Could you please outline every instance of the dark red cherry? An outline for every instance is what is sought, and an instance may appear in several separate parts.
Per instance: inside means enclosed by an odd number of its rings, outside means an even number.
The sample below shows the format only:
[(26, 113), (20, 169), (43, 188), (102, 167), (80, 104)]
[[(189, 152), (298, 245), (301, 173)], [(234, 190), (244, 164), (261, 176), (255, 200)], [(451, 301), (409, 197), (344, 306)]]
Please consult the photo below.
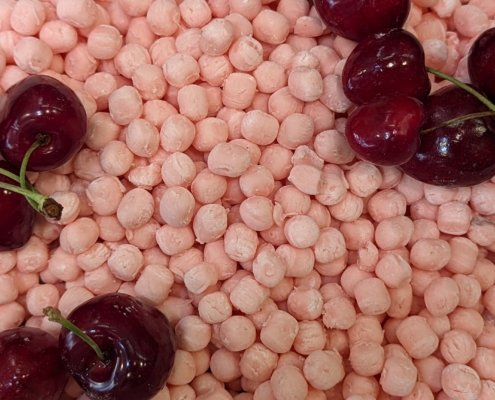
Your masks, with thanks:
[(408, 161), (416, 152), (420, 144), (419, 130), (426, 120), (426, 114), (422, 103), (416, 99), (401, 95), (382, 96), (366, 104), (360, 106), (353, 111), (347, 120), (345, 135), (352, 149), (362, 158), (375, 164), (384, 165), (399, 165)]
[(314, 0), (314, 4), (320, 16), (327, 26), (336, 34), (355, 41), (361, 41), (368, 35), (396, 28), (402, 28), (408, 16), (411, 5), (410, 0)]
[(172, 328), (164, 314), (154, 307), (125, 294), (114, 293), (96, 297), (84, 303), (72, 311), (67, 319), (93, 339), (106, 356), (106, 361), (101, 361), (89, 345), (73, 333), (62, 327), (59, 342), (62, 360), (71, 374), (91, 400), (120, 400), (124, 399), (141, 400), (149, 400), (163, 388), (174, 364), (175, 340)]
[(48, 333), (37, 328), (25, 327), (20, 327), (0, 332), (0, 399), (5, 400), (59, 400), (69, 376), (60, 358), (58, 343), (57, 339)]
[[(24, 246), (31, 236), (33, 228), (36, 212), (23, 195), (13, 192), (9, 190), (0, 188), (0, 251), (12, 250)], [(4, 160), (0, 160), (0, 168), (4, 169), (17, 175), (19, 174), (19, 169), (11, 165)], [(0, 173), (0, 182), (6, 183), (20, 187), (17, 182)]]
[(431, 84), (424, 64), (425, 60), (423, 48), (416, 38), (407, 31), (400, 29), (369, 36), (358, 44), (349, 56), (344, 67), (342, 77), (344, 92), (349, 99), (358, 105), (366, 103), (381, 95), (400, 94), (416, 98), (422, 101), (429, 95)]
[(28, 170), (37, 171), (47, 171), (58, 167), (70, 159), (82, 146), (86, 138), (87, 117), (82, 103), (71, 89), (59, 81), (51, 77), (42, 75), (33, 75), (26, 78), (9, 88), (1, 101), (0, 124), (0, 152), (4, 159), (10, 163), (20, 167), (25, 154), (40, 134), (47, 135), (50, 139), (48, 144), (41, 146), (34, 151), (28, 163)]
[[(489, 179), (495, 175), (495, 117), (482, 117), (459, 122), (421, 135), (421, 146), (411, 160), (401, 166), (402, 170), (409, 175), (423, 182), (435, 185), (455, 187), (476, 185)], [(437, 91), (430, 96), (425, 103), (427, 114), (427, 121), (422, 129), (432, 128), (452, 119), (465, 115), (473, 113), (488, 111), (487, 107), (472, 95), (455, 85), (451, 85)]]
[(483, 32), (476, 40), (471, 47), (468, 57), (468, 71), (472, 84), (480, 88), (487, 96), (491, 101), (495, 101), (495, 28), (491, 28)]

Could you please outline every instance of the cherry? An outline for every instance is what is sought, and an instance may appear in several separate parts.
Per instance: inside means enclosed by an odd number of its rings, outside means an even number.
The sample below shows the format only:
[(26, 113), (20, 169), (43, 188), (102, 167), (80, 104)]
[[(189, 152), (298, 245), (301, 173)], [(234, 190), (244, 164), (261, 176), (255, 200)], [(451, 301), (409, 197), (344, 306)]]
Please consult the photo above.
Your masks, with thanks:
[(336, 34), (355, 41), (360, 41), (370, 34), (382, 32), (394, 28), (402, 28), (408, 16), (411, 5), (411, 0), (314, 0), (314, 4), (320, 16), (327, 26)]
[(468, 70), (471, 82), (475, 86), (480, 87), (490, 100), (495, 101), (495, 28), (491, 28), (483, 32), (476, 40), (471, 47), (468, 57)]
[(419, 131), (426, 118), (426, 113), (422, 103), (416, 99), (409, 97), (395, 94), (381, 97), (355, 109), (347, 119), (345, 135), (352, 149), (362, 158), (373, 163), (381, 165), (399, 165), (408, 161), (418, 150), (420, 143)]
[[(423, 128), (434, 130), (422, 133), (420, 148), (411, 160), (401, 166), (402, 170), (407, 174), (423, 182), (435, 185), (455, 187), (476, 185), (489, 179), (495, 175), (495, 117), (482, 117), (463, 120), (458, 117), (488, 111), (488, 107), (461, 87), (450, 85), (435, 92), (425, 102), (427, 120)], [(460, 121), (433, 129), (443, 123), (457, 118)]]
[[(28, 241), (32, 234), (36, 211), (29, 203), (24, 195), (16, 193), (3, 187), (0, 191), (0, 208), (2, 211), (0, 214), (0, 251), (11, 250), (22, 247)], [(0, 168), (15, 174), (19, 174), (19, 169), (9, 164), (5, 160), (0, 160)], [(0, 173), (0, 183), (6, 183), (20, 188), (19, 183), (12, 179)]]
[[(126, 294), (114, 293), (95, 297), (75, 308), (65, 321), (56, 309), (48, 308), (44, 310), (50, 319), (63, 324), (59, 339), (59, 345), (63, 363), (91, 400), (119, 400), (123, 399), (144, 400), (150, 399), (163, 388), (173, 366), (175, 350), (175, 340), (172, 329), (165, 315), (153, 306), (144, 303)], [(91, 346), (73, 331), (83, 331), (90, 338)]]
[(425, 60), (423, 48), (417, 39), (407, 31), (399, 29), (368, 36), (356, 46), (348, 58), (344, 67), (342, 77), (344, 92), (349, 99), (358, 105), (366, 103), (379, 96), (397, 93), (423, 100), (429, 95), (431, 84), (424, 64)]
[(22, 80), (8, 89), (1, 101), (0, 122), (0, 152), (4, 159), (14, 165), (20, 167), (25, 154), (33, 143), (41, 136), (46, 137), (48, 143), (36, 149), (30, 158), (27, 169), (34, 171), (45, 171), (54, 169), (68, 161), (83, 145), (86, 137), (87, 117), (82, 103), (71, 89), (59, 81), (51, 77), (42, 75), (32, 75)]
[(6, 330), (0, 333), (0, 399), (19, 400), (58, 400), (63, 391), (69, 375), (61, 361), (57, 339), (48, 333), (36, 328), (24, 327)]

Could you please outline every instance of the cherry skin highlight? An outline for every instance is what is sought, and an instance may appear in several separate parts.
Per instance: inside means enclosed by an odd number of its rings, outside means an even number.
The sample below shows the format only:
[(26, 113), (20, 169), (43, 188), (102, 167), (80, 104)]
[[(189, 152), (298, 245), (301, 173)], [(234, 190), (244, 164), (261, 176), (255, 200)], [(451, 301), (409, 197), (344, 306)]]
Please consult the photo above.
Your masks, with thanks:
[(379, 96), (394, 94), (400, 94), (416, 98), (422, 101), (428, 96), (431, 86), (425, 66), (425, 58), (423, 48), (416, 38), (407, 31), (400, 29), (369, 36), (357, 45), (349, 56), (345, 64), (342, 75), (344, 93), (350, 100), (359, 105), (369, 102)]
[(495, 28), (491, 28), (482, 33), (476, 40), (471, 47), (468, 57), (468, 71), (472, 84), (482, 89), (482, 90), (491, 101), (495, 101)]
[(421, 102), (416, 99), (401, 95), (391, 95), (378, 98), (355, 109), (347, 119), (345, 136), (352, 149), (362, 158), (375, 164), (382, 165), (399, 165), (408, 161), (418, 150), (420, 143), (419, 131), (426, 118), (426, 113)]
[(0, 101), (0, 152), (4, 159), (10, 163), (19, 167), (27, 151), (40, 135), (46, 135), (49, 139), (49, 143), (38, 148), (34, 151), (29, 160), (27, 169), (33, 171), (46, 171), (54, 169), (68, 161), (83, 145), (86, 137), (87, 119), (83, 105), (74, 92), (68, 87), (53, 77), (41, 75), (33, 75), (26, 78), (9, 88), (6, 93)]
[[(31, 206), (23, 195), (4, 189), (0, 188), (0, 208), (2, 211), (0, 214), (0, 251), (4, 251), (13, 250), (24, 246), (31, 236), (33, 229), (36, 213), (35, 209)], [(19, 174), (19, 169), (11, 165), (4, 160), (0, 160), (0, 167), (17, 175)], [(0, 182), (7, 183), (19, 187), (18, 183), (2, 174), (0, 174)]]
[[(419, 149), (409, 161), (400, 167), (403, 171), (414, 178), (429, 184), (454, 187), (475, 185), (483, 182), (495, 175), (495, 117), (484, 117), (471, 119), (449, 125), (421, 135), (421, 144)], [(487, 107), (472, 95), (458, 86), (450, 85), (437, 91), (430, 96), (425, 103), (427, 120), (422, 129), (429, 129), (463, 115), (488, 111)]]
[(0, 390), (0, 399), (23, 400), (59, 400), (69, 376), (61, 361), (57, 339), (45, 331), (30, 327), (20, 327), (0, 332)]
[(175, 351), (175, 338), (168, 320), (159, 310), (128, 295), (119, 292), (95, 297), (75, 308), (67, 319), (93, 339), (106, 356), (106, 361), (101, 361), (91, 347), (74, 333), (62, 328), (59, 338), (61, 356), (65, 366), (91, 400), (119, 400), (123, 399), (144, 400), (150, 399), (163, 388), (173, 366)]
[(314, 4), (320, 16), (327, 26), (336, 34), (348, 39), (360, 42), (368, 35), (381, 32), (395, 28), (402, 28), (408, 16), (411, 5), (411, 0), (314, 0)]

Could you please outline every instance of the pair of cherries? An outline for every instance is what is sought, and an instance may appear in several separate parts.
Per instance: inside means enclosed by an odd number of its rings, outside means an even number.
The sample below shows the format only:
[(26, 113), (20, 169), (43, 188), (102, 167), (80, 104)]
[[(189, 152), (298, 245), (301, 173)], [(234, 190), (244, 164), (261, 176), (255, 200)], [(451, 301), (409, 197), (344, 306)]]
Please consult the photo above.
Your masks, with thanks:
[[(472, 85), (467, 85), (439, 71), (425, 67), (424, 49), (414, 36), (402, 29), (410, 10), (411, 0), (370, 1), (336, 0), (314, 0), (315, 6), (323, 19), (334, 33), (355, 41), (359, 42), (348, 58), (343, 71), (342, 79), (345, 95), (358, 106), (348, 117), (345, 134), (348, 142), (359, 157), (379, 165), (397, 165), (407, 174), (426, 183), (443, 186), (470, 186), (486, 181), (495, 175), (495, 106), (492, 102), (495, 98), (495, 29), (490, 29), (481, 34), (472, 46), (468, 58), (469, 73)], [(428, 72), (454, 83), (429, 95), (431, 88)]]

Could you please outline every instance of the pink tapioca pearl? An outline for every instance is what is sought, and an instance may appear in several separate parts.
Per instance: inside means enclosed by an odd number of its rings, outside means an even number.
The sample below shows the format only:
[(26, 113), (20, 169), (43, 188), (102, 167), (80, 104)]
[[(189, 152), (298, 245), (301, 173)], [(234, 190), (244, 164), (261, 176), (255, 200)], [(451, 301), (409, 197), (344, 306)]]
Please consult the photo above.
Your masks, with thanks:
[(24, 71), (33, 74), (41, 72), (47, 69), (52, 64), (53, 54), (50, 48), (47, 44), (36, 38), (32, 37), (25, 37), (18, 42), (14, 48), (13, 55), (15, 63)]
[(347, 298), (343, 296), (337, 296), (330, 299), (324, 303), (322, 311), (322, 321), (325, 326), (330, 329), (341, 329), (343, 330), (348, 329), (356, 323), (356, 312), (353, 303)]
[(169, 84), (175, 87), (180, 88), (193, 83), (200, 77), (200, 69), (198, 63), (191, 55), (183, 53), (177, 53), (168, 58), (163, 65), (164, 76)]
[(321, 293), (316, 289), (306, 286), (302, 286), (294, 289), (287, 298), (287, 311), (298, 320), (314, 320), (318, 318), (322, 315), (323, 301)]
[(232, 65), (227, 57), (223, 55), (217, 56), (211, 56), (203, 54), (198, 60), (200, 71), (201, 78), (209, 84), (213, 86), (221, 86), (226, 78), (234, 71)]
[(349, 222), (343, 222), (340, 226), (340, 230), (346, 242), (347, 249), (352, 250), (357, 250), (361, 248), (371, 241), (375, 230), (373, 225), (370, 221), (363, 218), (359, 218), (355, 221)]
[(120, 176), (128, 172), (132, 165), (134, 160), (134, 154), (130, 151), (125, 143), (117, 140), (112, 140), (102, 148), (99, 154), (99, 158), (102, 169), (106, 173), (115, 176)]
[(294, 350), (298, 353), (302, 355), (308, 355), (315, 351), (324, 349), (326, 338), (325, 328), (320, 321), (316, 320), (317, 321), (299, 321), (299, 330), (297, 335), (294, 341)]
[(336, 351), (318, 350), (309, 355), (304, 362), (303, 371), (305, 377), (314, 389), (327, 390), (332, 388), (344, 379), (345, 372), (341, 356)]
[(272, 61), (264, 61), (260, 64), (259, 64), (253, 72), (253, 76), (255, 77), (257, 83), (257, 87), (260, 92), (270, 94), (284, 87), (287, 83), (287, 76), (282, 66)]
[(175, 227), (180, 227), (188, 225), (192, 220), (195, 208), (195, 200), (193, 195), (188, 189), (179, 186), (168, 188), (166, 188), (161, 198), (159, 207), (161, 216), (166, 223)]
[(439, 205), (437, 217), (437, 224), (440, 231), (444, 233), (459, 235), (463, 235), (468, 231), (472, 216), (471, 208), (466, 204), (456, 201), (453, 201)]
[(229, 59), (233, 66), (240, 71), (246, 72), (255, 70), (263, 61), (263, 49), (261, 43), (255, 39), (250, 37), (243, 36), (234, 41), (228, 52)]
[(225, 251), (230, 258), (239, 262), (248, 261), (254, 259), (257, 246), (259, 241), (256, 232), (243, 223), (234, 223), (229, 226), (225, 232), (224, 241)]
[(0, 277), (0, 305), (8, 304), (16, 300), (18, 296), (19, 292), (15, 285), (15, 279), (11, 276), (3, 273)]
[(211, 337), (211, 329), (209, 325), (203, 321), (197, 316), (188, 316), (179, 321), (179, 322), (175, 327), (175, 332), (177, 340), (177, 346), (181, 349), (189, 351), (198, 351), (206, 347)]
[(476, 350), (476, 354), (474, 358), (469, 362), (469, 366), (470, 366), (477, 372), (481, 379), (484, 379), (492, 381), (494, 380), (495, 374), (493, 368), (493, 363), (495, 359), (495, 350), (487, 348), (479, 347)]
[(181, 16), (186, 25), (191, 28), (200, 28), (206, 24), (211, 20), (212, 16), (210, 8), (205, 0), (185, 0), (179, 4)]
[(291, 69), (292, 65), (292, 61), (297, 52), (295, 48), (287, 43), (284, 43), (279, 45), (270, 53), (269, 57), (269, 61), (274, 62), (283, 67), (287, 72)]
[(417, 371), (412, 361), (406, 358), (400, 357), (390, 357), (385, 361), (380, 379), (380, 384), (382, 387), (384, 392), (393, 396), (407, 396), (412, 392), (416, 383), (417, 375)]
[(140, 188), (136, 188), (126, 192), (118, 206), (116, 215), (120, 223), (124, 228), (132, 230), (138, 229), (148, 222), (153, 214), (154, 206), (154, 200), (152, 195), (146, 190)]
[(219, 56), (227, 52), (234, 39), (234, 25), (229, 20), (221, 18), (215, 18), (203, 27), (199, 44), (202, 52), (210, 56)]
[(80, 276), (83, 271), (77, 264), (77, 255), (68, 253), (59, 247), (52, 254), (49, 261), (48, 265), (48, 269), (55, 279), (59, 279), (65, 281), (72, 281), (76, 280)]
[(387, 189), (376, 193), (371, 197), (367, 203), (367, 209), (370, 215), (376, 222), (380, 222), (385, 219), (398, 216), (402, 216), (406, 214), (407, 200), (401, 193), (391, 189)]
[(182, 30), (177, 36), (175, 41), (175, 45), (178, 53), (187, 54), (191, 56), (197, 61), (203, 54), (203, 53), (200, 47), (200, 42), (201, 38), (202, 30), (198, 28), (192, 28), (190, 29)]
[(135, 279), (143, 265), (143, 257), (141, 251), (135, 246), (128, 244), (122, 244), (111, 254), (107, 262), (108, 267), (114, 276), (119, 279), (125, 281), (131, 281)]
[(224, 17), (233, 24), (234, 30), (234, 40), (244, 36), (253, 36), (253, 28), (251, 22), (244, 16), (238, 13), (233, 12), (229, 9), (230, 13)]
[(427, 238), (432, 239), (439, 239), (440, 233), (437, 226), (435, 222), (430, 220), (424, 219), (418, 219), (413, 221), (414, 231), (409, 243), (410, 246), (414, 245), (418, 240)]
[(119, 0), (118, 2), (124, 12), (130, 16), (134, 17), (138, 17), (142, 16), (146, 14), (150, 6), (153, 2), (153, 0), (147, 0), (137, 3), (133, 0)]
[(95, 73), (98, 65), (98, 61), (90, 54), (89, 55), (87, 44), (83, 43), (78, 43), (75, 47), (66, 54), (65, 61), (64, 69), (68, 76), (76, 80), (80, 81), (84, 81), (90, 76)]
[(108, 25), (100, 25), (91, 31), (88, 37), (88, 52), (97, 59), (108, 60), (116, 56), (122, 47), (123, 43), (123, 39), (121, 34), (114, 26)]
[(97, 17), (97, 8), (96, 4), (93, 0), (75, 1), (70, 0), (63, 2), (57, 2), (57, 15), (59, 19), (72, 25), (77, 28), (87, 28), (93, 25)]
[(192, 228), (188, 226), (185, 227), (175, 228), (166, 224), (157, 230), (156, 235), (157, 242), (161, 250), (168, 255), (177, 255), (193, 246), (195, 238)]
[(0, 320), (0, 333), (8, 329), (15, 328), (21, 325), (25, 319), (26, 315), (26, 312), (23, 306), (16, 302), (11, 302), (6, 304), (0, 305), (0, 311), (2, 316)]
[(446, 366), (442, 372), (441, 381), (443, 391), (451, 398), (455, 400), (476, 400), (481, 391), (481, 381), (479, 376), (474, 369), (466, 365), (458, 364), (451, 364)]
[(39, 33), (39, 38), (50, 47), (54, 54), (65, 53), (75, 48), (78, 36), (77, 31), (74, 27), (60, 20), (55, 20), (44, 23)]
[(116, 215), (115, 214), (110, 216), (101, 216), (95, 215), (93, 219), (97, 222), (100, 232), (100, 238), (109, 242), (110, 243), (117, 242), (125, 238), (125, 229), (120, 223)]
[(270, 171), (276, 181), (287, 178), (289, 176), (292, 165), (291, 159), (293, 155), (292, 151), (278, 144), (272, 144), (265, 147), (262, 151), (261, 157), (259, 163)]
[(208, 113), (208, 99), (206, 91), (204, 88), (198, 85), (187, 85), (179, 89), (177, 97), (180, 113), (189, 118), (192, 122), (197, 122), (207, 117)]
[(168, 85), (163, 75), (162, 68), (155, 65), (147, 64), (142, 64), (135, 68), (132, 77), (133, 86), (137, 88), (141, 96), (145, 100), (158, 100), (163, 97), (167, 89)]
[(195, 137), (196, 131), (195, 125), (185, 116), (178, 114), (173, 114), (166, 118), (163, 123), (160, 130), (160, 144), (167, 152), (183, 152), (192, 144)]
[[(83, 37), (87, 37), (91, 31), (91, 30), (100, 25), (109, 25), (111, 21), (110, 20), (110, 16), (105, 8), (102, 5), (98, 4), (96, 6), (96, 18), (94, 23), (90, 27), (84, 28), (79, 28), (78, 31), (79, 35)], [(51, 19), (56, 20), (56, 15)], [(48, 16), (47, 14), (47, 18), (51, 18)], [(48, 15), (48, 9), (47, 12)]]
[(222, 292), (214, 292), (205, 296), (199, 301), (198, 308), (198, 312), (200, 317), (206, 322), (212, 324), (217, 324), (223, 322), (229, 318), (232, 314), (232, 306), (229, 297), (226, 293)]
[(451, 277), (457, 284), (459, 288), (459, 306), (467, 308), (474, 308), (479, 301), (481, 297), (481, 286), (479, 282), (473, 277), (462, 274), (456, 274)]
[(65, 225), (69, 223), (74, 221), (78, 216), (80, 211), (81, 204), (79, 198), (77, 194), (69, 191), (57, 191), (52, 193), (50, 197), (57, 202), (62, 205), (63, 208), (61, 216), (57, 223), (61, 225)]
[(0, 6), (0, 28), (3, 32), (4, 31), (12, 29), (10, 21), (12, 11), (17, 2), (18, 1), (12, 0), (5, 0)]
[(459, 289), (456, 282), (452, 278), (446, 277), (441, 277), (432, 281), (425, 290), (424, 298), (428, 311), (434, 316), (438, 316), (447, 315), (457, 307), (459, 300)]
[(217, 240), (224, 234), (227, 227), (227, 212), (225, 208), (218, 204), (208, 204), (200, 207), (193, 219), (193, 229), (196, 236), (196, 240), (201, 244), (211, 242)]
[(466, 331), (455, 329), (446, 333), (441, 341), (439, 349), (444, 359), (450, 364), (466, 364), (476, 356), (476, 343), (472, 337)]
[(255, 196), (269, 196), (272, 192), (274, 190), (275, 184), (273, 176), (270, 171), (266, 168), (262, 166), (258, 165), (254, 165), (250, 167), (241, 175), (239, 180), (240, 188), (243, 194), (248, 197)]
[(187, 351), (181, 349), (177, 349), (175, 358), (175, 362), (170, 375), (168, 383), (176, 386), (183, 385), (187, 384), (193, 380), (195, 376), (196, 370), (194, 359), (191, 353)]
[(17, 258), (17, 254), (16, 251), (3, 251), (5, 252), (0, 252), (0, 274), (4, 274), (8, 272), (13, 269), (16, 265)]
[(134, 119), (127, 127), (125, 141), (129, 150), (138, 156), (147, 158), (155, 155), (159, 148), (160, 142), (160, 138), (158, 130), (152, 123), (144, 119)]
[(410, 282), (412, 275), (412, 270), (409, 264), (400, 256), (393, 254), (388, 254), (379, 260), (375, 267), (375, 272), (378, 278), (382, 279), (385, 284), (390, 288), (398, 288)]
[(115, 53), (114, 58), (115, 67), (120, 74), (129, 79), (131, 79), (135, 69), (139, 66), (145, 64), (151, 64), (151, 58), (149, 53), (147, 49), (139, 44), (135, 43), (129, 43), (121, 48), (119, 47)]
[(495, 213), (495, 208), (491, 201), (490, 203), (491, 196), (495, 194), (495, 184), (491, 182), (486, 182), (472, 187), (472, 193), (470, 201), (470, 204), (474, 211), (480, 214), (485, 215), (490, 215)]
[(161, 173), (163, 181), (169, 187), (178, 186), (189, 187), (196, 175), (196, 169), (192, 159), (183, 153), (175, 152), (163, 161)]
[(483, 330), (484, 323), (483, 318), (476, 309), (469, 309), (462, 307), (457, 307), (453, 312), (448, 315), (450, 323), (451, 329), (462, 329), (469, 333), (472, 337), (476, 340)]
[(347, 111), (350, 107), (352, 103), (348, 100), (344, 93), (342, 88), (341, 77), (335, 74), (327, 74), (323, 79), (323, 91), (322, 95), (319, 100), (326, 106), (331, 110), (337, 113), (343, 113)]
[(143, 111), (143, 102), (137, 90), (131, 86), (123, 86), (112, 93), (108, 99), (110, 115), (115, 122), (120, 125), (126, 125), (133, 121), (132, 120), (140, 117)]
[(94, 270), (105, 262), (106, 262), (111, 253), (110, 249), (102, 243), (96, 243), (84, 252), (78, 255), (76, 260), (79, 267), (85, 271)]
[(142, 17), (133, 18), (130, 22), (127, 33), (125, 39), (126, 44), (134, 43), (139, 44), (148, 49), (154, 42), (158, 38), (155, 34), (150, 28), (147, 22), (146, 17), (140, 16)]
[(436, 271), (444, 267), (449, 261), (451, 257), (451, 249), (449, 243), (440, 239), (419, 239), (412, 247), (410, 253), (410, 260), (412, 265), (422, 270), (431, 271)]
[(280, 125), (280, 128), (277, 137), (277, 142), (285, 147), (293, 150), (302, 145), (308, 144), (314, 135), (314, 123), (310, 116), (300, 113), (294, 113), (284, 118)]
[(70, 185), (70, 181), (66, 175), (60, 175), (49, 171), (45, 171), (40, 173), (36, 181), (35, 186), (38, 191), (45, 195), (50, 195), (56, 191), (65, 191), (69, 189)]
[(253, 27), (253, 34), (256, 39), (270, 44), (277, 45), (283, 43), (288, 37), (290, 30), (289, 20), (283, 15), (275, 11), (267, 9), (260, 11), (252, 21)]
[(409, 242), (412, 236), (414, 228), (413, 222), (410, 218), (403, 216), (394, 217), (388, 218), (382, 221), (377, 225), (375, 233), (375, 239), (378, 247), (384, 250), (390, 250), (404, 246)]
[(240, 280), (238, 284), (235, 286), (230, 294), (230, 299), (233, 305), (244, 313), (247, 314), (253, 314), (259, 311), (263, 303), (268, 297), (270, 293), (270, 290), (257, 282), (252, 276), (248, 275)]
[(117, 89), (117, 82), (114, 76), (110, 74), (103, 72), (98, 72), (87, 79), (84, 84), (84, 90), (95, 100), (98, 110), (103, 110), (108, 108), (108, 99), (111, 94)]
[(272, 94), (269, 99), (268, 105), (269, 113), (275, 117), (279, 122), (281, 122), (290, 115), (297, 113), (302, 113), (304, 103), (302, 100), (298, 99), (291, 94), (289, 87), (283, 87)]
[(248, 317), (237, 315), (230, 317), (225, 321), (220, 324), (219, 333), (220, 340), (223, 346), (230, 351), (240, 352), (247, 349), (255, 342), (256, 336), (256, 329), (252, 321)]
[(222, 102), (227, 107), (241, 110), (247, 108), (252, 103), (256, 89), (256, 80), (251, 75), (240, 72), (234, 72), (225, 79), (223, 83)]
[(485, 30), (489, 28), (489, 21), (488, 17), (483, 10), (476, 6), (467, 4), (457, 8), (454, 12), (453, 17), (456, 30), (462, 35), (469, 38), (474, 37)]
[(322, 174), (320, 169), (314, 166), (305, 164), (300, 164), (294, 166), (291, 170), (288, 179), (291, 183), (304, 193), (311, 195), (319, 194), (320, 190), (320, 183)]
[(476, 6), (483, 10), (488, 17), (492, 19), (495, 14), (495, 6), (491, 1), (483, 0), (473, 0), (468, 4)]
[(288, 86), (292, 95), (301, 100), (307, 102), (317, 101), (323, 93), (323, 80), (320, 74), (316, 69), (304, 66), (300, 66), (291, 71), (288, 78)]
[[(316, 135), (314, 139), (314, 147), (316, 152), (321, 158), (330, 163), (337, 164), (345, 164), (353, 160), (355, 156), (354, 152), (350, 147), (342, 134), (332, 128), (328, 130), (323, 130)], [(315, 133), (318, 129), (317, 121), (315, 121)]]
[(49, 257), (47, 244), (37, 237), (33, 235), (24, 246), (17, 250), (17, 269), (22, 273), (34, 273), (40, 272), (46, 268), (48, 264), (48, 259)]
[(124, 195), (125, 189), (118, 179), (115, 177), (105, 175), (91, 182), (86, 189), (86, 195), (90, 205), (94, 211), (100, 215), (113, 215), (117, 210), (121, 200)]
[(24, 36), (19, 34), (14, 31), (10, 30), (8, 31), (0, 31), (0, 48), (4, 54), (7, 63), (13, 63), (14, 59), (13, 58), (13, 51), (15, 46)]
[(268, 380), (277, 366), (278, 355), (270, 350), (260, 343), (255, 343), (246, 349), (241, 358), (240, 364), (242, 375), (246, 378), (258, 383)]
[(449, 261), (446, 265), (447, 270), (453, 273), (458, 273), (469, 274), (472, 272), (475, 265), (478, 254), (478, 248), (472, 241), (464, 237), (453, 237), (448, 242), (451, 249), (451, 257)]
[(305, 215), (296, 215), (287, 220), (284, 226), (284, 233), (291, 245), (297, 248), (308, 248), (314, 245), (316, 245), (320, 236), (320, 231), (318, 226), (312, 218)]
[(354, 295), (358, 305), (362, 312), (367, 315), (377, 315), (387, 311), (391, 303), (390, 296), (384, 283), (379, 278), (367, 278), (357, 282), (354, 286)]
[(354, 343), (350, 346), (349, 360), (354, 371), (363, 376), (373, 376), (381, 372), (385, 361), (384, 350), (380, 343), (362, 340)]
[(489, 246), (495, 242), (495, 224), (482, 217), (478, 216), (474, 216), (471, 221), (470, 226), (467, 233), (467, 237), (476, 244), (482, 246)]
[(146, 14), (146, 20), (151, 30), (157, 35), (165, 37), (172, 36), (178, 29), (180, 21), (180, 12), (179, 8), (174, 2), (167, 0), (159, 0), (151, 3)]
[(296, 367), (290, 365), (286, 365), (277, 368), (273, 373), (270, 379), (271, 387), (276, 398), (286, 398), (289, 396), (295, 400), (304, 400), (308, 394), (308, 384), (302, 371)]
[(270, 199), (262, 196), (256, 196), (256, 195), (243, 200), (239, 209), (242, 220), (248, 227), (256, 231), (262, 231), (271, 227), (274, 223), (272, 213), (273, 215), (273, 204)]
[(314, 38), (321, 36), (324, 30), (324, 26), (322, 24), (320, 19), (316, 17), (312, 16), (301, 16), (296, 20), (294, 28), (294, 34), (303, 37), (311, 38), (316, 37)]
[(409, 316), (398, 325), (396, 333), (398, 340), (406, 350), (410, 356), (416, 359), (421, 359), (426, 357), (433, 353), (437, 348), (439, 343), (439, 339), (433, 330), (429, 326), (424, 318), (417, 316)]
[(115, 123), (107, 112), (97, 112), (88, 120), (88, 127), (85, 144), (92, 150), (99, 151), (108, 143), (113, 140), (117, 140), (119, 138), (121, 127)]
[(242, 120), (241, 127), (241, 132), (242, 136), (253, 143), (260, 145), (268, 145), (272, 143), (277, 136), (279, 129), (279, 122), (271, 115), (259, 110), (253, 110), (247, 112)]
[(198, 173), (192, 182), (191, 187), (191, 192), (199, 203), (206, 204), (214, 203), (222, 197), (227, 189), (227, 182), (225, 178), (212, 172), (208, 169), (205, 169)]
[(72, 310), (84, 302), (94, 297), (93, 293), (92, 293), (87, 289), (83, 287), (72, 287), (74, 288), (67, 289), (62, 295), (59, 300), (58, 307), (64, 317), (68, 316)]
[(346, 179), (349, 185), (350, 191), (361, 197), (366, 197), (374, 193), (382, 183), (382, 177), (379, 169), (372, 164), (364, 161), (358, 161), (346, 174)]
[[(380, 386), (376, 378), (372, 377), (365, 377), (360, 375), (355, 372), (351, 371), (344, 378), (342, 386), (340, 386), (337, 396), (346, 396), (345, 398), (348, 398), (355, 394), (357, 395), (362, 394), (370, 394), (377, 398), (380, 391)], [(345, 399), (343, 397), (335, 397), (339, 399)], [(326, 393), (330, 393), (327, 390)], [(330, 394), (334, 394), (331, 391)], [(339, 385), (334, 387), (339, 387)]]
[(60, 235), (60, 245), (63, 250), (71, 254), (80, 254), (89, 249), (96, 241), (98, 239), (99, 233), (98, 225), (92, 219), (84, 217), (76, 220), (73, 222), (65, 226)]
[(26, 307), (30, 314), (37, 316), (43, 316), (43, 308), (50, 306), (53, 307), (57, 307), (60, 296), (59, 292), (56, 286), (52, 284), (41, 284), (32, 288), (27, 292), (26, 299)]
[(233, 177), (237, 177), (241, 175), (249, 168), (250, 160), (250, 156), (249, 152), (246, 148), (230, 143), (218, 143), (211, 151), (208, 157), (208, 167), (212, 172), (222, 176)]
[(158, 65), (156, 66), (162, 67), (166, 60), (171, 56), (177, 53), (174, 37), (161, 37), (152, 44), (149, 49), (149, 52), (153, 65)]

